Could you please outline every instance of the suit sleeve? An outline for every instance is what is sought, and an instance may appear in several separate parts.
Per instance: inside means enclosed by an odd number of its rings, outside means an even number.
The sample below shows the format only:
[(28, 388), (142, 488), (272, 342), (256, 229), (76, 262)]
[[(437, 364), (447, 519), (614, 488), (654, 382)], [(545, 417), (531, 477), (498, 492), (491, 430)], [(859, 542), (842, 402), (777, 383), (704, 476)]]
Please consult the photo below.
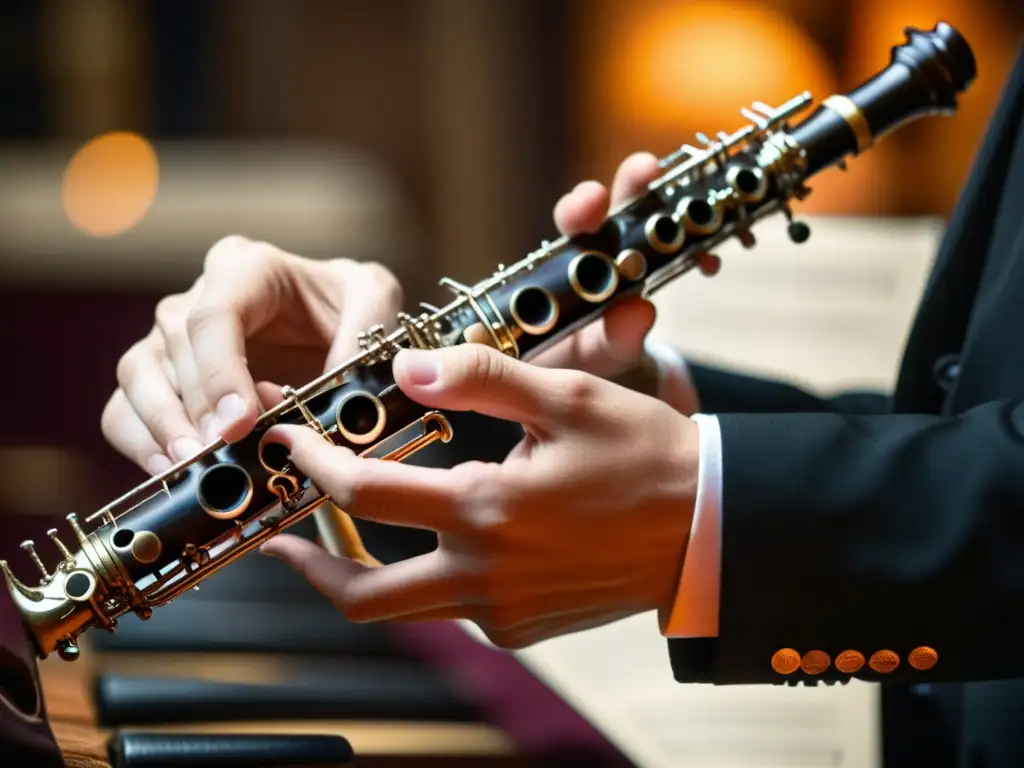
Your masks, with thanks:
[[(849, 678), (894, 682), (947, 682), (1024, 676), (1024, 657), (1016, 651), (1024, 642), (1024, 420), (1024, 403), (996, 400), (955, 417), (916, 415), (852, 415), (845, 413), (718, 413), (722, 450), (722, 526), (719, 628), (718, 637), (668, 641), (673, 670), (678, 681), (725, 684), (846, 682)], [(786, 656), (804, 661), (794, 671)]]
[(705, 413), (764, 413), (831, 412), (861, 414), (885, 413), (889, 408), (890, 399), (887, 395), (868, 391), (853, 391), (829, 398), (818, 397), (790, 384), (731, 372), (687, 360), (687, 367), (691, 381), (700, 399), (700, 410)]

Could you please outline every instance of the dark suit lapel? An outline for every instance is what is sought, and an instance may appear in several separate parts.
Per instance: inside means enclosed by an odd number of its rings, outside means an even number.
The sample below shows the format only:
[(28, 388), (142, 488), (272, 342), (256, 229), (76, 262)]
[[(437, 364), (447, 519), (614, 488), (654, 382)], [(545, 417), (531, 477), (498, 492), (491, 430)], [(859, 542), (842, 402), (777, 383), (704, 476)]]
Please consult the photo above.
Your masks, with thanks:
[(946, 393), (934, 385), (932, 364), (943, 355), (960, 352), (989, 250), (992, 243), (993, 230), (1024, 110), (1024, 48), (1022, 48), (991, 122), (988, 131), (946, 231), (915, 322), (910, 334), (894, 400), (894, 410), (938, 412)]
[(992, 399), (1018, 398), (1024, 395), (1024, 347), (1024, 328), (1022, 322), (1024, 303), (1024, 175), (1024, 119), (1018, 123), (1016, 145), (1009, 168), (984, 272), (980, 284), (964, 342), (960, 365), (960, 374), (949, 399), (948, 412), (957, 413)]

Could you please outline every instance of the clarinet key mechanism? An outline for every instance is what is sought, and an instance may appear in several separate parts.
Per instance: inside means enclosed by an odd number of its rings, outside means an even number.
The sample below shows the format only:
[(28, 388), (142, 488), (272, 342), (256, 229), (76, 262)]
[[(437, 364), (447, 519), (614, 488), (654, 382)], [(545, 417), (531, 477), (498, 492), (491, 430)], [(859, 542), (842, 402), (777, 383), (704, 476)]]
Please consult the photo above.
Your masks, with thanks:
[[(265, 413), (249, 437), (230, 445), (218, 442), (82, 519), (68, 514), (66, 532), (48, 531), (45, 551), (29, 540), (21, 546), (39, 573), (33, 584), (23, 583), (2, 560), (0, 570), (42, 659), (55, 652), (66, 661), (78, 658), (78, 636), (95, 628), (114, 632), (121, 617), (131, 613), (143, 620), (214, 573), (331, 502), (292, 465), (284, 447), (263, 440), (268, 428), (280, 423), (307, 425), (327, 441), (375, 459), (401, 461), (434, 442), (453, 438), (446, 416), (414, 403), (396, 387), (391, 362), (399, 350), (479, 343), (525, 360), (595, 319), (622, 298), (650, 294), (697, 266), (701, 256), (732, 237), (753, 248), (752, 225), (776, 213), (788, 218), (790, 239), (801, 244), (811, 235), (807, 225), (792, 218), (791, 205), (811, 193), (805, 182), (819, 172), (868, 150), (885, 135), (917, 117), (954, 113), (958, 97), (975, 80), (975, 59), (966, 41), (953, 27), (941, 22), (928, 31), (909, 28), (886, 68), (849, 94), (828, 96), (802, 122), (794, 120), (813, 103), (807, 92), (774, 107), (759, 102), (741, 112), (749, 124), (737, 132), (698, 137), (698, 146), (685, 145), (659, 161), (661, 173), (643, 195), (613, 212), (597, 233), (554, 240), (472, 286), (441, 279), (454, 295), (446, 306), (398, 316), (395, 331), (377, 325), (360, 336), (360, 354), (299, 389), (285, 388), (283, 403)], [(335, 534), (345, 543), (345, 554), (375, 564), (363, 548), (351, 519), (337, 510)]]

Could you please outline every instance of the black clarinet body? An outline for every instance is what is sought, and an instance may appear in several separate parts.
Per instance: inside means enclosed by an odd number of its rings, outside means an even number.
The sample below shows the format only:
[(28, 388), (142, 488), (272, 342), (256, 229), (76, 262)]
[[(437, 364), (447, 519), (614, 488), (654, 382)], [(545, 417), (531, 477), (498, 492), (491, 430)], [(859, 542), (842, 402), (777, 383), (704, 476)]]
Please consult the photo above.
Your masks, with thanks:
[(443, 308), (428, 306), (418, 315), (400, 314), (394, 331), (375, 326), (360, 336), (361, 352), (351, 360), (297, 390), (285, 388), (281, 404), (264, 413), (252, 434), (231, 445), (219, 441), (79, 522), (76, 514), (66, 516), (76, 546), (66, 547), (56, 530), (46, 532), (61, 559), (51, 572), (28, 541), (22, 545), (43, 576), (35, 587), (18, 580), (4, 560), (0, 569), (43, 658), (56, 650), (65, 660), (78, 657), (78, 635), (96, 626), (113, 632), (120, 617), (132, 612), (142, 619), (273, 536), (308, 516), (329, 500), (292, 465), (284, 447), (266, 441), (267, 430), (279, 423), (307, 425), (329, 441), (375, 459), (400, 461), (434, 441), (453, 437), (447, 418), (408, 399), (395, 384), (391, 361), (402, 348), (430, 349), (478, 342), (525, 361), (600, 316), (612, 305), (630, 296), (647, 296), (696, 267), (701, 256), (733, 237), (753, 248), (752, 225), (769, 215), (786, 215), (792, 240), (800, 244), (811, 234), (807, 225), (792, 218), (791, 204), (810, 194), (805, 182), (816, 173), (869, 149), (878, 138), (917, 117), (955, 112), (958, 97), (975, 79), (975, 61), (966, 40), (943, 22), (928, 32), (909, 28), (886, 69), (849, 94), (830, 96), (807, 118), (791, 127), (793, 117), (811, 105), (806, 92), (775, 108), (760, 103), (742, 112), (750, 123), (736, 133), (699, 138), (700, 146), (685, 145), (660, 161), (661, 174), (643, 195), (614, 211), (596, 233), (554, 240), (471, 287), (443, 278), (455, 297)]
[(841, 161), (846, 155), (862, 153), (883, 137), (910, 121), (929, 115), (950, 115), (957, 109), (957, 96), (972, 85), (976, 76), (976, 64), (972, 51), (963, 36), (948, 24), (941, 22), (930, 32), (910, 28), (906, 29), (907, 43), (893, 48), (889, 66), (845, 96), (831, 96), (809, 117), (791, 132), (794, 140), (806, 150), (806, 173), (810, 175)]

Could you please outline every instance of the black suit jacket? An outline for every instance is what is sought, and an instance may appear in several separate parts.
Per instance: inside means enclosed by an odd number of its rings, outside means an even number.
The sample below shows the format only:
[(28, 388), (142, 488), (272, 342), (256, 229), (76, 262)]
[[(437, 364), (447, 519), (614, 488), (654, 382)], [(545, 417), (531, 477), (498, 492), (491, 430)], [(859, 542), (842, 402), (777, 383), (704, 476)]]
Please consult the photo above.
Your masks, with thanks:
[[(946, 234), (907, 343), (896, 390), (891, 396), (855, 394), (824, 400), (783, 384), (757, 380), (695, 365), (692, 370), (704, 411), (719, 415), (723, 444), (723, 524), (719, 638), (668, 641), (674, 672), (679, 682), (750, 683), (840, 682), (850, 679), (920, 683), (1024, 677), (1024, 459), (1024, 55), (1022, 51)], [(780, 674), (772, 667), (773, 654), (786, 648), (827, 653), (830, 663), (825, 672)], [(869, 660), (878, 651), (895, 652), (900, 662), (892, 672), (877, 672), (867, 663), (852, 675), (838, 671), (834, 662), (843, 651), (857, 651)], [(908, 657), (918, 647), (935, 649), (939, 661), (927, 671), (913, 668)]]

